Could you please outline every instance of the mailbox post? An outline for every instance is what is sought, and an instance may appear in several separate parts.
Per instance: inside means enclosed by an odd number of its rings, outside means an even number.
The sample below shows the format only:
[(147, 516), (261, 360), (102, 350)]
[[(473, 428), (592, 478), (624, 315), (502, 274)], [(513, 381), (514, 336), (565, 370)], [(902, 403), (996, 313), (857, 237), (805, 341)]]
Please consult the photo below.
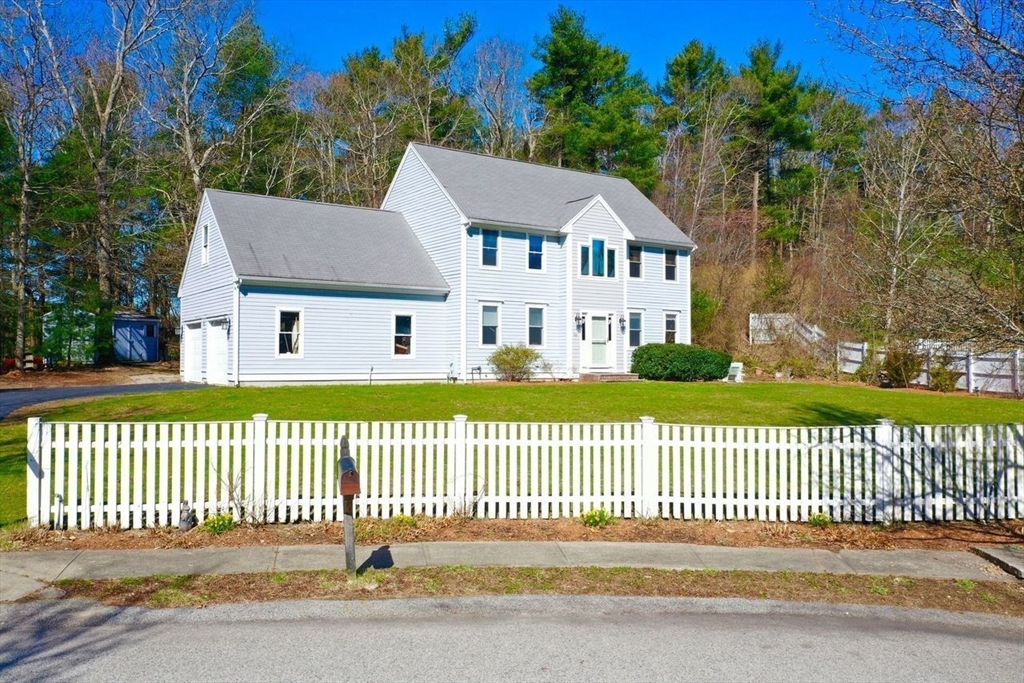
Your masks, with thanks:
[(339, 443), (338, 472), (338, 481), (339, 491), (343, 499), (344, 538), (346, 561), (346, 570), (351, 575), (356, 574), (355, 542), (354, 533), (354, 496), (361, 493), (359, 476), (355, 461), (350, 452), (350, 448), (347, 436), (343, 435)]

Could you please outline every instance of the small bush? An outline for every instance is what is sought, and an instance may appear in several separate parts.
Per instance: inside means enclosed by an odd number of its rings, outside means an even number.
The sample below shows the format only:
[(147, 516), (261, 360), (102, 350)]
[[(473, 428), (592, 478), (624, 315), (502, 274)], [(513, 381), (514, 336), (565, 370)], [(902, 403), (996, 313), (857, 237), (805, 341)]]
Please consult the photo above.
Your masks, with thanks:
[(814, 513), (809, 516), (808, 522), (812, 527), (819, 528), (825, 528), (831, 526), (832, 520), (828, 514), (824, 513)]
[(613, 524), (615, 520), (612, 516), (603, 506), (602, 508), (592, 509), (582, 514), (581, 518), (584, 525), (593, 528), (602, 528), (607, 526)]
[(958, 381), (964, 374), (952, 369), (952, 361), (948, 356), (944, 355), (933, 361), (930, 369), (929, 386), (930, 389), (944, 393), (949, 393), (956, 390)]
[(541, 356), (537, 351), (522, 344), (516, 345), (505, 345), (496, 350), (489, 356), (488, 361), (498, 379), (504, 381), (519, 382), (526, 381), (532, 378), (535, 367), (541, 362)]
[(646, 344), (633, 351), (631, 371), (643, 379), (652, 380), (685, 381), (705, 381), (722, 379), (727, 375), (733, 357), (721, 352), (690, 345), (676, 344)]
[(236, 527), (236, 523), (231, 513), (226, 512), (213, 515), (205, 519), (202, 525), (203, 530), (214, 535), (230, 531)]
[(908, 344), (895, 344), (888, 347), (883, 367), (891, 386), (898, 388), (907, 388), (921, 374), (923, 366), (923, 358)]

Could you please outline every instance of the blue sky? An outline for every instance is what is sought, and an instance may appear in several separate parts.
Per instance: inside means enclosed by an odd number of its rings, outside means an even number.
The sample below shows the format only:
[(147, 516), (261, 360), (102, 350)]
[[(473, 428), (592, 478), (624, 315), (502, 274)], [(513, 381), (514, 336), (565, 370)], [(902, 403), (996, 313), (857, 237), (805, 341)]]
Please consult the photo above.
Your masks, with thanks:
[(445, 18), (473, 12), (478, 20), (477, 40), (497, 35), (522, 43), (532, 52), (536, 36), (546, 33), (549, 15), (562, 3), (585, 14), (588, 29), (630, 55), (632, 70), (640, 69), (652, 82), (662, 78), (666, 62), (694, 37), (714, 47), (733, 69), (744, 60), (744, 50), (760, 37), (784, 42), (783, 59), (802, 64), (804, 74), (833, 83), (845, 80), (860, 82), (868, 75), (870, 61), (846, 54), (830, 42), (826, 31), (805, 0), (635, 0), (631, 3), (606, 0), (490, 0), (386, 0), (357, 2), (346, 0), (257, 0), (258, 20), (268, 35), (286, 47), (296, 57), (315, 70), (326, 73), (338, 69), (344, 55), (375, 45), (387, 51), (404, 24), (413, 32), (440, 33)]

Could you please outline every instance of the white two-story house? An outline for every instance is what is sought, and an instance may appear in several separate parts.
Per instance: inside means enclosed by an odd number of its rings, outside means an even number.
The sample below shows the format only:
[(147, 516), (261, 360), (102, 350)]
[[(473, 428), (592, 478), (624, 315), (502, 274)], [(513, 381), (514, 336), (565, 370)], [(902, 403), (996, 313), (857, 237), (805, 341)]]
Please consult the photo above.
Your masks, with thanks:
[(405, 154), (380, 211), (376, 210), (207, 190), (179, 291), (182, 321), (182, 379), (218, 384), (463, 380), (492, 377), (487, 357), (503, 344), (524, 344), (536, 349), (545, 361), (538, 377), (575, 378), (584, 373), (628, 373), (632, 349), (650, 342), (690, 343), (690, 254), (696, 245), (626, 179), (411, 143)]

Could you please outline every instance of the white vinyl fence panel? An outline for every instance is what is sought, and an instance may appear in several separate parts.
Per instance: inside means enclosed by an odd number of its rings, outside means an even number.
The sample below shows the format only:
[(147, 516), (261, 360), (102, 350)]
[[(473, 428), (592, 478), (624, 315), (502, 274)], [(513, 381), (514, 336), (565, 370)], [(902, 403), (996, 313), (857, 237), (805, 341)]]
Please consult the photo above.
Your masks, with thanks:
[(343, 515), (336, 482), (338, 443), (346, 435), (362, 481), (362, 494), (356, 498), (356, 515), (386, 518), (396, 515), (465, 516), (506, 519), (574, 517), (601, 506), (617, 517), (648, 516), (682, 519), (804, 521), (816, 513), (847, 522), (1024, 519), (1024, 425), (895, 426), (890, 422), (854, 427), (746, 427), (657, 424), (649, 417), (635, 423), (584, 424), (468, 422), (464, 415), (443, 422), (319, 422), (275, 421), (259, 414), (252, 421), (189, 423), (52, 423), (29, 419), (27, 514), (32, 525), (77, 528), (116, 526), (127, 529), (178, 524), (186, 501), (199, 520), (223, 510), (243, 519), (273, 522), (337, 520)]

